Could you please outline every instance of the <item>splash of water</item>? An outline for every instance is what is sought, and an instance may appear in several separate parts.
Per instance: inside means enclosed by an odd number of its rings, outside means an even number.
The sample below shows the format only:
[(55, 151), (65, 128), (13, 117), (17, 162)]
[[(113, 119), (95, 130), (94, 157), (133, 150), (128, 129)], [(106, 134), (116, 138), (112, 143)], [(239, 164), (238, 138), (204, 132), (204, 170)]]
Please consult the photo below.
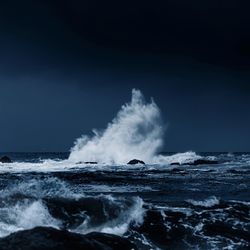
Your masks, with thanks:
[(135, 158), (140, 159), (146, 162), (152, 162), (153, 157), (157, 154), (158, 150), (163, 146), (163, 134), (164, 130), (162, 123), (161, 112), (152, 98), (151, 101), (147, 103), (144, 98), (140, 90), (132, 89), (132, 99), (130, 103), (123, 105), (117, 115), (103, 132), (95, 130), (93, 130), (94, 134), (92, 137), (85, 135), (75, 141), (75, 145), (71, 150), (69, 160), (76, 162), (83, 161), (94, 161), (99, 163), (118, 164), (125, 164), (130, 160)]

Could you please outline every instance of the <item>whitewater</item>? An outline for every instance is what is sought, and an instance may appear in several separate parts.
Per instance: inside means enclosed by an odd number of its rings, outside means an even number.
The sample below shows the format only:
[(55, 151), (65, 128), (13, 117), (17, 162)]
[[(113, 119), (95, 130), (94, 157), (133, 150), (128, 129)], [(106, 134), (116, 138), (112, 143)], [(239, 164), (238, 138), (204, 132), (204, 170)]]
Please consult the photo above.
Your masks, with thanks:
[(126, 164), (130, 159), (137, 158), (147, 162), (152, 162), (152, 161), (156, 154), (163, 145), (162, 136), (163, 138), (164, 128), (160, 111), (156, 103), (152, 100), (147, 104), (142, 94), (139, 90), (133, 89), (131, 102), (122, 106), (121, 109), (111, 123), (109, 123), (104, 131), (97, 130), (93, 130), (94, 135), (90, 137), (86, 135), (84, 135), (75, 142), (75, 146), (71, 150), (69, 160), (77, 162), (82, 161), (88, 161), (111, 164)]
[[(167, 130), (159, 108), (153, 99), (147, 100), (139, 90), (133, 89), (131, 101), (123, 105), (112, 121), (102, 130), (94, 129), (92, 135), (83, 135), (77, 139), (70, 152), (62, 153), (6, 153), (12, 159), (12, 163), (0, 163), (0, 249), (11, 249), (10, 244), (17, 246), (31, 244), (31, 249), (46, 244), (46, 249), (62, 249), (55, 244), (60, 239), (59, 245), (65, 238), (73, 237), (73, 241), (68, 242), (67, 250), (78, 249), (74, 245), (78, 236), (89, 237), (91, 244), (101, 244), (108, 249), (186, 249), (249, 249), (250, 245), (250, 154), (229, 152), (209, 153), (182, 152), (170, 153), (162, 153), (164, 146), (164, 134)], [(133, 159), (143, 160), (145, 164), (130, 165), (126, 163)], [(111, 242), (117, 242), (116, 248)]]

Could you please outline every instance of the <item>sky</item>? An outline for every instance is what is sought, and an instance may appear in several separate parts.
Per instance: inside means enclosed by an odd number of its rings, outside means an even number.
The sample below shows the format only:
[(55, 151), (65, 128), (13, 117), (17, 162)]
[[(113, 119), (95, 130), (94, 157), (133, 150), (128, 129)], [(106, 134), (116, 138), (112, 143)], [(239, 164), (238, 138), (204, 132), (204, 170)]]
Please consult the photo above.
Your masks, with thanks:
[(148, 100), (152, 97), (161, 109), (163, 118), (168, 128), (165, 135), (164, 151), (250, 151), (250, 28), (249, 5), (247, 1), (217, 0), (199, 0), (138, 1), (64, 0), (22, 1), (11, 0), (0, 3), (0, 152), (13, 152), (68, 151), (73, 145), (74, 140), (82, 134), (89, 134), (93, 128), (105, 128), (108, 122), (115, 116), (121, 105), (130, 100), (132, 87), (140, 89)]

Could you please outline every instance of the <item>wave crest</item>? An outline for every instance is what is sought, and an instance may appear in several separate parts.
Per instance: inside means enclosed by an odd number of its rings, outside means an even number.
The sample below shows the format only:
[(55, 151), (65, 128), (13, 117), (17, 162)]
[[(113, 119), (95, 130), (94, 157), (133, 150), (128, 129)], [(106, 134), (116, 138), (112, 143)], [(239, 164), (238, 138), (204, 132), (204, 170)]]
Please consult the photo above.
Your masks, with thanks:
[(208, 208), (211, 207), (218, 205), (219, 205), (220, 201), (219, 199), (216, 198), (218, 197), (212, 196), (204, 200), (194, 200), (190, 199), (186, 201), (194, 206), (199, 206)]
[(104, 131), (94, 130), (94, 135), (91, 137), (84, 135), (80, 138), (76, 140), (75, 145), (71, 150), (69, 160), (76, 162), (83, 161), (92, 161), (100, 163), (119, 164), (124, 164), (133, 158), (137, 158), (147, 162), (151, 162), (153, 158), (164, 143), (162, 139), (164, 130), (162, 124), (161, 112), (155, 102), (151, 98), (151, 102), (147, 103), (139, 90), (133, 89), (132, 92), (132, 99), (130, 103), (123, 105), (117, 115)]

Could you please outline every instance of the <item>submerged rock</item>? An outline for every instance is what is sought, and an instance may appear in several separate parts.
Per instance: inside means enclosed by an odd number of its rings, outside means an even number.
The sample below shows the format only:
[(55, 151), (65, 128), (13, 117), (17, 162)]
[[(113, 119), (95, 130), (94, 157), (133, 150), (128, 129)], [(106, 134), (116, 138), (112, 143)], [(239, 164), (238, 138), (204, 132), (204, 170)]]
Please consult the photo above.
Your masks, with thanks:
[(213, 164), (218, 164), (218, 161), (214, 160), (202, 159), (198, 159), (193, 162), (185, 163), (182, 165), (194, 165), (194, 166), (198, 165)]
[(182, 165), (178, 162), (174, 162), (169, 165)]
[(127, 164), (133, 165), (138, 164), (144, 164), (146, 163), (142, 161), (137, 159), (132, 159), (134, 160), (130, 160)]
[(98, 162), (92, 161), (88, 161), (84, 162), (80, 161), (75, 164), (98, 164)]
[(11, 163), (12, 162), (10, 158), (8, 156), (4, 156), (0, 158), (0, 162), (3, 163)]
[(36, 227), (36, 228), (29, 230), (20, 231), (12, 234), (4, 238), (0, 238), (0, 249), (3, 250), (57, 250), (82, 250), (86, 249), (91, 250), (110, 250), (114, 249), (125, 250), (136, 249), (136, 246), (126, 239), (115, 235), (94, 232), (86, 235), (81, 235), (76, 233), (72, 233), (65, 230), (61, 231), (53, 228), (45, 227)]
[(183, 169), (175, 168), (174, 168), (170, 171), (175, 172), (183, 172)]
[(216, 222), (214, 223), (210, 223), (204, 226), (203, 231), (204, 229), (204, 234), (210, 236), (215, 236), (219, 235), (223, 237), (226, 237), (230, 239), (240, 238), (245, 240), (248, 242), (250, 242), (250, 232), (249, 232), (245, 230), (234, 228), (230, 225), (222, 222)]
[(195, 166), (199, 165), (212, 164), (218, 164), (218, 161), (214, 160), (204, 159), (196, 159), (198, 160), (194, 160), (192, 163), (191, 161), (189, 162), (179, 163), (181, 162), (173, 162), (169, 164), (172, 165), (179, 165), (177, 166), (184, 165), (190, 165)]
[[(182, 239), (186, 237), (187, 233), (184, 227), (180, 223), (185, 217), (184, 213), (176, 212), (172, 212), (170, 211), (162, 213), (156, 210), (148, 210), (145, 215), (143, 224), (137, 230), (146, 237), (150, 239), (152, 243), (158, 247), (157, 249), (188, 249)], [(170, 224), (172, 226), (169, 228)], [(168, 224), (168, 227), (165, 225)]]

